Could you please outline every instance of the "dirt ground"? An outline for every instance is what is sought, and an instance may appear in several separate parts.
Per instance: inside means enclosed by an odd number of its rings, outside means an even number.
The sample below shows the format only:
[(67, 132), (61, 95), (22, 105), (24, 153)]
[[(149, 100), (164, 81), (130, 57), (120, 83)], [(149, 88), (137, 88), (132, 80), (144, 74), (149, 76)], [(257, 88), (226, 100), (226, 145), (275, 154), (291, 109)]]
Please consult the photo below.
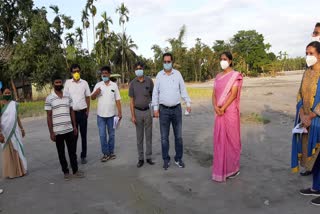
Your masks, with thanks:
[[(86, 174), (86, 178), (64, 181), (58, 161), (55, 145), (50, 142), (45, 118), (27, 119), (23, 121), (27, 136), (24, 141), (29, 168), (29, 174), (23, 178), (13, 179), (0, 179), (0, 187), (5, 191), (0, 197), (0, 212), (11, 214), (19, 213), (32, 214), (42, 213), (49, 214), (79, 214), (144, 213), (148, 214), (173, 213), (261, 213), (318, 213), (318, 209), (308, 203), (313, 198), (300, 196), (297, 190), (311, 186), (312, 177), (301, 177), (290, 172), (291, 131), (295, 112), (295, 99), (301, 78), (301, 72), (290, 75), (260, 78), (245, 78), (241, 97), (242, 133), (242, 140), (241, 173), (237, 178), (221, 184), (211, 181), (212, 152), (213, 148), (212, 141), (213, 113), (210, 99), (194, 100), (192, 115), (183, 117), (184, 160), (187, 168), (181, 169), (172, 164), (166, 172), (162, 168), (159, 124), (158, 119), (154, 119), (153, 140), (153, 152), (156, 166), (145, 165), (137, 170), (137, 151), (135, 137), (135, 127), (131, 124), (128, 105), (123, 107), (124, 117), (120, 128), (116, 132), (116, 150), (117, 159), (106, 163), (99, 162), (101, 154), (95, 111), (90, 114), (88, 133), (88, 164), (79, 166)], [(194, 84), (193, 87), (212, 87), (212, 81), (202, 84)], [(170, 153), (174, 156), (174, 146), (171, 132), (171, 146)]]

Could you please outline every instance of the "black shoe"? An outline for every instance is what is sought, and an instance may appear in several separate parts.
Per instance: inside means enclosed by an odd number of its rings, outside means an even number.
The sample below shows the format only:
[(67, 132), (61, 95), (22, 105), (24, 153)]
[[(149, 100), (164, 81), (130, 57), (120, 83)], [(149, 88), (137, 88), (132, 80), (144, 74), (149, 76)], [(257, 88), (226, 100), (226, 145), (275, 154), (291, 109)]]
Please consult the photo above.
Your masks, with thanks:
[(151, 165), (152, 165), (156, 164), (151, 160), (153, 159), (147, 159), (146, 162)]
[(175, 164), (180, 168), (185, 168), (185, 165), (183, 161), (181, 160), (177, 160), (179, 161), (175, 161)]
[(320, 206), (320, 197), (316, 198), (312, 200), (311, 199), (311, 204), (318, 206)]
[(165, 159), (163, 166), (164, 170), (167, 170), (168, 169), (170, 165), (170, 161), (166, 160)]
[(307, 196), (320, 196), (320, 191), (313, 190), (310, 188), (306, 188), (308, 189), (304, 189), (300, 190), (300, 194)]
[(300, 175), (302, 176), (308, 176), (312, 174), (312, 171), (308, 171), (308, 170), (304, 172), (301, 172)]
[(81, 164), (87, 164), (87, 162), (86, 158), (81, 158)]
[(142, 167), (144, 164), (144, 160), (139, 160), (138, 164), (137, 165), (138, 168)]

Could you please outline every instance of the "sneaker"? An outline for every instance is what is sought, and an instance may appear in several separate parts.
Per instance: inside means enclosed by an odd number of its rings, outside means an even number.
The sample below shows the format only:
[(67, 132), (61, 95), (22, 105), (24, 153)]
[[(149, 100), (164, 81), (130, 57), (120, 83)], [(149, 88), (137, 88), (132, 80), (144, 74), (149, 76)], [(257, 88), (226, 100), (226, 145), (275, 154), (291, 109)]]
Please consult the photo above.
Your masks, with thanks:
[(78, 178), (84, 178), (85, 177), (84, 172), (83, 172), (79, 170), (77, 172), (73, 174), (73, 177)]
[(3, 189), (0, 189), (0, 194), (2, 194), (3, 193)]
[(180, 168), (185, 168), (185, 165), (183, 161), (181, 160), (177, 160), (179, 161), (175, 161), (175, 164)]
[(105, 162), (108, 161), (109, 157), (108, 155), (103, 155), (102, 159), (101, 157), (101, 162)]
[(116, 155), (112, 153), (108, 156), (108, 160), (112, 160), (116, 159)]
[(168, 169), (170, 165), (170, 161), (165, 160), (163, 166), (164, 170), (167, 170)]
[(310, 188), (306, 188), (308, 189), (304, 189), (300, 190), (300, 194), (302, 195), (309, 196), (320, 196), (320, 191), (313, 190)]
[(64, 175), (64, 179), (65, 181), (69, 181), (71, 179), (71, 175), (69, 173), (65, 173)]
[(315, 205), (316, 206), (320, 206), (320, 197), (318, 197), (316, 198), (312, 200), (311, 199), (311, 204)]
[(87, 162), (86, 158), (81, 158), (81, 164), (87, 164)]
[(227, 179), (232, 179), (239, 175), (240, 173), (240, 171), (237, 172), (227, 177)]

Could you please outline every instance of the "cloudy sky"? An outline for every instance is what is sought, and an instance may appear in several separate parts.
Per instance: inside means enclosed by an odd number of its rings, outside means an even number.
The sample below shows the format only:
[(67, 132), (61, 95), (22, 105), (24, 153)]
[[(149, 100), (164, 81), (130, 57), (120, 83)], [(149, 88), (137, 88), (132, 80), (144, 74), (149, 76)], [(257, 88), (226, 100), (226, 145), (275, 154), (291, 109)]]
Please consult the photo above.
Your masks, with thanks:
[[(320, 22), (320, 0), (314, 0), (303, 1), (299, 0), (195, 0), (120, 0), (98, 0), (95, 4), (98, 10), (95, 22), (101, 20), (100, 14), (104, 11), (113, 19), (113, 24), (110, 28), (116, 32), (122, 32), (119, 23), (119, 15), (115, 13), (116, 9), (123, 1), (128, 8), (130, 19), (125, 29), (139, 47), (136, 52), (146, 57), (152, 57), (153, 55), (151, 48), (153, 44), (158, 44), (162, 47), (168, 47), (167, 38), (177, 37), (180, 27), (185, 24), (187, 30), (184, 42), (189, 47), (193, 46), (196, 38), (201, 38), (204, 43), (212, 47), (214, 40), (229, 40), (238, 30), (249, 30), (253, 29), (264, 35), (266, 41), (272, 45), (271, 50), (277, 54), (280, 51), (287, 51), (289, 57), (304, 56), (305, 51), (305, 47), (311, 40), (311, 33), (316, 22)], [(75, 21), (75, 27), (82, 26), (81, 19), (81, 11), (86, 4), (86, 0), (34, 0), (36, 7), (55, 5), (59, 6), (60, 12), (72, 17)], [(89, 32), (89, 42), (92, 47), (92, 28)], [(49, 11), (49, 17), (52, 18), (53, 14)]]

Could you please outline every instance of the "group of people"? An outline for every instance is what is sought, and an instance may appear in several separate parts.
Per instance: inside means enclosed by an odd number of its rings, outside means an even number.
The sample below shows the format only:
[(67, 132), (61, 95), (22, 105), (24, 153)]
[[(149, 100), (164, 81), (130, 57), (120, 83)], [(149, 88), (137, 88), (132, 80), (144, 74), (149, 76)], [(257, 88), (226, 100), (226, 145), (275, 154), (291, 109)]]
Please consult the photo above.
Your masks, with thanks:
[[(121, 98), (117, 84), (110, 80), (111, 70), (110, 66), (105, 66), (100, 69), (102, 81), (97, 83), (91, 93), (88, 83), (81, 78), (81, 67), (77, 64), (73, 64), (70, 69), (72, 78), (65, 82), (61, 76), (56, 75), (52, 76), (53, 91), (45, 100), (45, 109), (47, 113), (47, 122), (51, 140), (55, 142), (61, 167), (64, 174), (64, 179), (68, 180), (73, 177), (84, 178), (84, 173), (78, 169), (77, 150), (77, 141), (80, 131), (81, 139), (81, 164), (87, 164), (87, 134), (88, 118), (90, 110), (90, 100), (97, 100), (97, 121), (102, 153), (101, 162), (105, 162), (115, 159), (115, 120), (122, 120)], [(152, 158), (152, 135), (153, 117), (159, 119), (160, 127), (162, 156), (164, 171), (169, 168), (171, 160), (169, 153), (169, 134), (171, 124), (173, 129), (175, 145), (175, 152), (174, 163), (181, 168), (186, 167), (183, 158), (182, 115), (181, 98), (186, 102), (186, 112), (191, 113), (191, 100), (188, 95), (184, 81), (180, 72), (173, 68), (173, 55), (166, 52), (163, 56), (163, 69), (156, 75), (155, 86), (152, 80), (144, 74), (144, 65), (139, 61), (135, 66), (135, 72), (136, 78), (131, 81), (129, 89), (131, 120), (136, 128), (136, 136), (138, 155), (137, 168), (142, 167), (146, 161), (149, 165), (154, 165)], [(220, 65), (223, 71), (218, 74), (214, 81), (212, 97), (212, 104), (215, 115), (213, 134), (214, 150), (212, 172), (212, 181), (223, 182), (240, 174), (241, 137), (240, 130), (240, 97), (243, 80), (242, 74), (233, 69), (233, 55), (229, 52), (223, 52), (220, 56)], [(317, 23), (313, 33), (313, 41), (306, 47), (306, 63), (308, 68), (304, 74), (298, 94), (297, 111), (295, 125), (305, 129), (303, 133), (293, 135), (292, 146), (292, 167), (295, 172), (299, 171), (299, 163), (308, 170), (301, 175), (313, 174), (313, 184), (312, 188), (300, 190), (301, 194), (306, 195), (319, 196), (311, 201), (312, 204), (320, 205), (320, 100), (320, 23)], [(27, 165), (22, 142), (25, 132), (18, 115), (18, 105), (12, 98), (12, 94), (9, 89), (5, 89), (2, 96), (0, 142), (2, 142), (3, 154), (3, 176), (11, 178), (24, 176), (27, 172)], [(68, 151), (72, 172), (72, 176), (65, 155), (65, 144)], [(146, 153), (144, 147), (144, 137), (146, 148)]]

